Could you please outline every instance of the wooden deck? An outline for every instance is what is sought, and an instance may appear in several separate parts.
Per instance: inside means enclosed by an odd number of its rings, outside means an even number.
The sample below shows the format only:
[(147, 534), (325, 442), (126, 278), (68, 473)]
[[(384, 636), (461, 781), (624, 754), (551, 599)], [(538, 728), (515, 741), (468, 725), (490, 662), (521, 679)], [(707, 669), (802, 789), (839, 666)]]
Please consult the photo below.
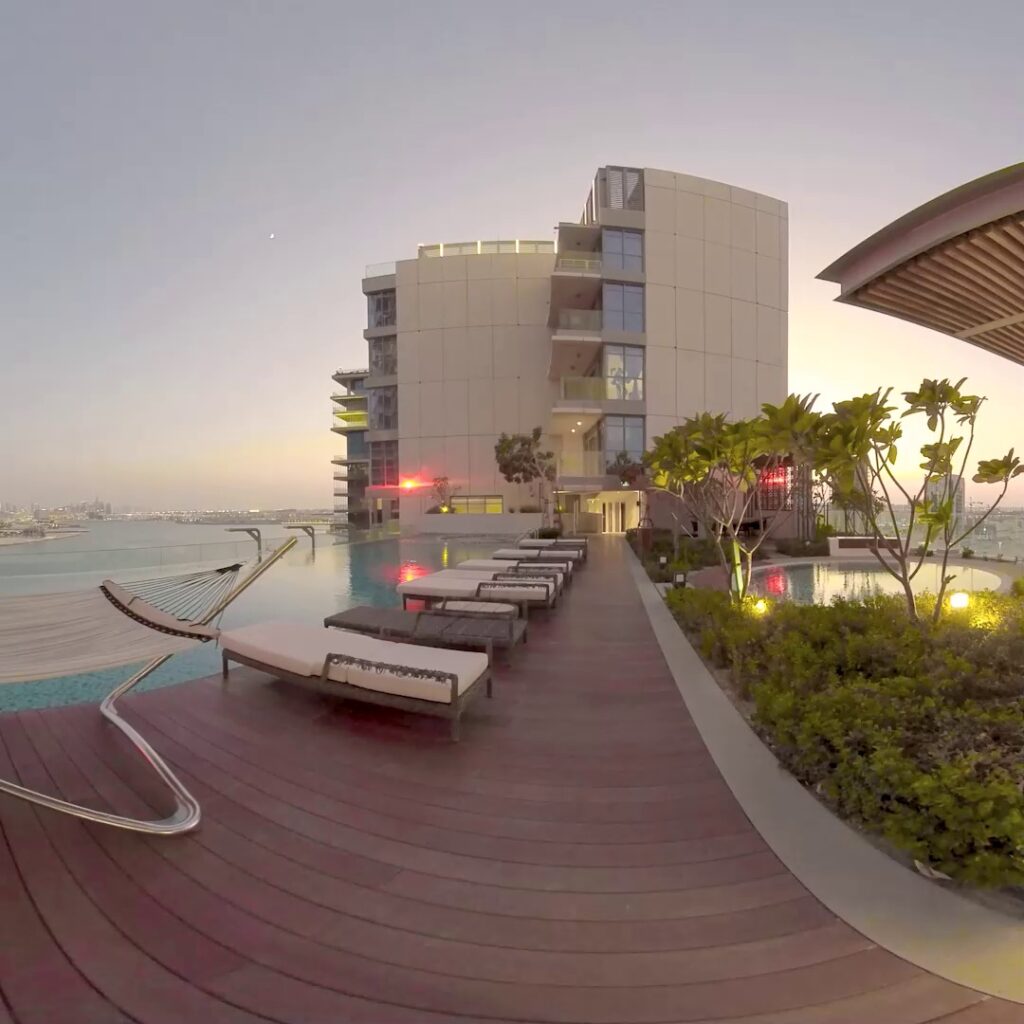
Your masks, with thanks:
[[(874, 946), (819, 905), (771, 853), (728, 792), (678, 695), (625, 566), (622, 542), (603, 541), (556, 612), (533, 618), (529, 643), (512, 668), (498, 671), (493, 701), (479, 703), (464, 722), (462, 743), (452, 745), (444, 722), (363, 706), (333, 704), (237, 669), (226, 691), (216, 678), (164, 689), (128, 700), (127, 711), (204, 802), (204, 826), (189, 839), (155, 840), (88, 825), (0, 796), (0, 1023), (85, 1024), (114, 1021), (435, 1024), (452, 1021), (641, 1022), (697, 1021), (1000, 1024), (1024, 1021), (1024, 1006), (999, 1002), (933, 977)], [(136, 814), (166, 809), (163, 800), (92, 707), (0, 715), (0, 771), (67, 796)]]

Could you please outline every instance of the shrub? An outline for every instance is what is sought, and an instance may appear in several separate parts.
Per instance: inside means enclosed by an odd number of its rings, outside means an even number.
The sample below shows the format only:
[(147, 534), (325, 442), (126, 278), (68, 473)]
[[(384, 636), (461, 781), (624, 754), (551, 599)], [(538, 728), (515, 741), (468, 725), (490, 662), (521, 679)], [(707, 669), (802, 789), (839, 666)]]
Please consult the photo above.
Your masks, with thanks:
[(795, 538), (786, 538), (779, 540), (776, 544), (776, 549), (779, 553), (790, 556), (826, 556), (830, 553), (827, 539), (823, 537), (812, 541), (802, 540)]
[(520, 513), (538, 513), (542, 511), (539, 505), (528, 504), (520, 507)]
[(1018, 577), (1012, 581), (1010, 589), (1013, 597), (1024, 598), (1024, 577)]
[(732, 607), (724, 593), (692, 589), (671, 591), (666, 601), (681, 626), (696, 639), (705, 659), (730, 669), (742, 692), (754, 702), (754, 722), (789, 771), (827, 798), (841, 815), (879, 833), (909, 855), (965, 883), (988, 886), (1024, 884), (1024, 604), (1013, 597), (989, 592), (973, 594), (970, 607), (931, 624), (912, 619), (900, 597), (879, 596), (818, 607), (779, 603), (763, 616)]
[(974, 558), (975, 554), (975, 550), (968, 546), (964, 546), (961, 551), (961, 556), (966, 559), (970, 559)]
[(556, 539), (562, 536), (562, 529), (559, 527), (541, 527), (537, 532), (537, 537), (540, 539)]

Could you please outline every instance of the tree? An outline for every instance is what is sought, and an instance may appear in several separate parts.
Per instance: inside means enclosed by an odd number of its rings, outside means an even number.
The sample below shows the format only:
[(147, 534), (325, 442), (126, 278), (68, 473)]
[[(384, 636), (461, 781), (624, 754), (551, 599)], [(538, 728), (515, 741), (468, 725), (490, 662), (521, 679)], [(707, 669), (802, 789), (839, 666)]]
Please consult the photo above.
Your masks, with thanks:
[(527, 485), (541, 507), (546, 523), (548, 516), (547, 509), (546, 486), (556, 479), (555, 458), (553, 452), (542, 450), (541, 444), (542, 428), (536, 427), (528, 434), (501, 434), (495, 446), (495, 456), (498, 469), (507, 482)]
[(644, 465), (636, 460), (626, 451), (619, 451), (614, 460), (606, 465), (607, 474), (617, 477), (623, 485), (635, 488), (640, 480), (644, 473)]
[[(818, 467), (828, 475), (834, 493), (842, 500), (862, 505), (860, 510), (877, 542), (872, 551), (882, 566), (902, 585), (910, 615), (918, 616), (912, 585), (934, 540), (942, 542), (941, 569), (934, 619), (941, 615), (945, 590), (955, 577), (947, 574), (949, 552), (978, 528), (1002, 501), (1011, 480), (1024, 471), (1012, 448), (1001, 458), (979, 460), (972, 481), (1001, 487), (997, 496), (985, 513), (965, 527), (955, 516), (956, 492), (967, 471), (975, 438), (977, 416), (985, 398), (963, 393), (964, 378), (958, 381), (923, 379), (917, 390), (902, 393), (906, 407), (897, 420), (897, 406), (889, 404), (891, 387), (834, 404), (832, 413), (824, 415), (808, 436), (808, 443), (815, 448)], [(904, 418), (923, 416), (932, 439), (920, 447), (922, 478), (919, 486), (904, 485), (894, 473)], [(895, 506), (902, 498), (909, 510), (905, 527), (901, 527)], [(914, 548), (915, 531), (923, 531), (923, 543)]]
[(447, 476), (435, 477), (432, 484), (432, 495), (436, 498), (437, 511), (441, 513), (448, 513), (452, 511), (451, 506), (451, 498), (453, 494), (457, 492), (460, 488), (453, 488)]

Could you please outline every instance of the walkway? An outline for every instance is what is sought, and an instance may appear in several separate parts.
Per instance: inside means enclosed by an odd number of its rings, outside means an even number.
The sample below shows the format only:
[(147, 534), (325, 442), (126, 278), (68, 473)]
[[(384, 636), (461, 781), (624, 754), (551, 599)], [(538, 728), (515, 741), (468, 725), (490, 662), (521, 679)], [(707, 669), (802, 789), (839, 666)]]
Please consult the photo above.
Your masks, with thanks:
[[(449, 1021), (650, 1022), (743, 1020), (752, 1024), (1024, 1023), (1024, 1010), (937, 979), (878, 948), (829, 913), (787, 872), (743, 815), (713, 764), (676, 690), (626, 566), (622, 542), (600, 542), (559, 611), (533, 622), (530, 644), (515, 666), (498, 674), (494, 700), (465, 720), (462, 744), (451, 745), (438, 721), (328, 702), (237, 669), (226, 692), (217, 680), (203, 680), (133, 698), (129, 710), (204, 803), (204, 828), (186, 840), (153, 840), (94, 827), (0, 797), (0, 1022), (248, 1022), (434, 1024)], [(88, 707), (0, 716), (0, 770), (71, 797), (144, 814), (153, 795), (145, 776)]]

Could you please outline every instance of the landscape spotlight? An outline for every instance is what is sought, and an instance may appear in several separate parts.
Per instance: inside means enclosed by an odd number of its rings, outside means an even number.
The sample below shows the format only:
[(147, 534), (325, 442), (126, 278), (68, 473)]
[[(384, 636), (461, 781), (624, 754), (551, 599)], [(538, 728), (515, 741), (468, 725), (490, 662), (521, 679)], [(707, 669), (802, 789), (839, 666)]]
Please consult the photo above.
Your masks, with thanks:
[(955, 591), (950, 596), (949, 603), (951, 609), (960, 610), (967, 609), (969, 602), (969, 594), (965, 591)]

